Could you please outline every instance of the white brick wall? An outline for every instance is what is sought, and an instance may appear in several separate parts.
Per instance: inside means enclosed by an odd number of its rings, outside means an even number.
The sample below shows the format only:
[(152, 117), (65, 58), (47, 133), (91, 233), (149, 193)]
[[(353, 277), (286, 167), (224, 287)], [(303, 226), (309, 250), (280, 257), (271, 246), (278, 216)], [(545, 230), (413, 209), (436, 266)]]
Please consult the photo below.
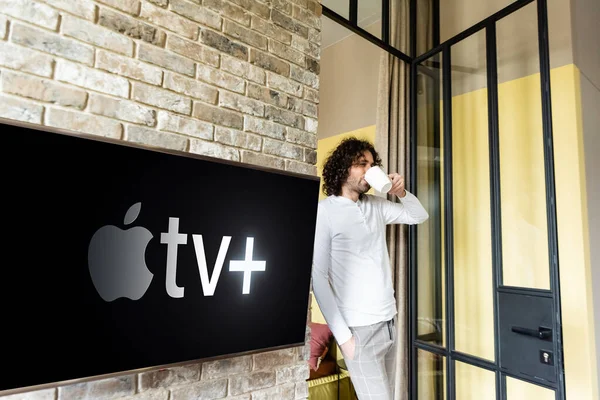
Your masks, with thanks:
[[(313, 0), (93, 0), (0, 0), (0, 117), (23, 121), (155, 146), (306, 174), (315, 175), (320, 45), (320, 5)], [(194, 398), (261, 399), (293, 400), (307, 398), (307, 346), (142, 373), (8, 396), (1, 400), (55, 400), (84, 399), (173, 400)]]

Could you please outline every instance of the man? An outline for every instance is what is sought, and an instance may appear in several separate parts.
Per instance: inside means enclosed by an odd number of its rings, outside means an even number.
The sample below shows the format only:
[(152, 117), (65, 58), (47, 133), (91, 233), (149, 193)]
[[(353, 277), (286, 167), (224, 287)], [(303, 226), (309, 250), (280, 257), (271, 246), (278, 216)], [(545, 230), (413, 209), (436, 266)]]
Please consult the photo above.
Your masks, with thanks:
[(394, 319), (397, 313), (385, 234), (385, 224), (416, 224), (424, 222), (429, 216), (418, 199), (404, 188), (404, 178), (395, 173), (389, 175), (393, 185), (389, 193), (401, 199), (396, 203), (380, 197), (365, 194), (370, 188), (364, 177), (369, 167), (381, 165), (381, 161), (372, 144), (367, 141), (351, 138), (342, 141), (326, 160), (323, 171), (324, 191), (329, 197), (319, 202), (314, 250), (313, 273), (313, 289), (318, 304), (341, 349), (355, 389), (360, 400), (393, 400), (395, 370), (395, 334)]

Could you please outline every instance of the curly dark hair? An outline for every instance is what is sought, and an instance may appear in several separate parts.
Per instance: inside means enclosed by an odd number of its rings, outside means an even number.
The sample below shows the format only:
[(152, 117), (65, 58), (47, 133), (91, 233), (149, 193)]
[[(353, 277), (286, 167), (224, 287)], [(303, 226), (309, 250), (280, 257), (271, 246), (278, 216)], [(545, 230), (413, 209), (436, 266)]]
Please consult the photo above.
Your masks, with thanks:
[(378, 154), (374, 148), (373, 144), (366, 140), (362, 140), (355, 137), (349, 137), (342, 140), (338, 146), (330, 153), (325, 161), (322, 174), (324, 182), (323, 187), (323, 191), (327, 196), (334, 195), (339, 196), (342, 192), (342, 187), (348, 177), (350, 167), (363, 156), (364, 151), (370, 151), (374, 161), (374, 165), (381, 166), (382, 161)]

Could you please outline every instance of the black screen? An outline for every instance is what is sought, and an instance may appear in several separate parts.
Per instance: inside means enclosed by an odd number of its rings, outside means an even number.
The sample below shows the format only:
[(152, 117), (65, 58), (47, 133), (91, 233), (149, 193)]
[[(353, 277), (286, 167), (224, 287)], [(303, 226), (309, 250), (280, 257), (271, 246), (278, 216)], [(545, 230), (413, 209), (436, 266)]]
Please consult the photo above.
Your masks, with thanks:
[[(304, 343), (319, 182), (314, 178), (252, 168), (239, 164), (153, 150), (38, 128), (2, 123), (3, 147), (2, 168), (3, 202), (3, 263), (0, 293), (2, 316), (2, 350), (3, 372), (0, 376), (0, 390), (5, 390), (284, 346)], [(229, 271), (240, 266), (258, 269), (253, 272)], [(170, 278), (167, 273), (169, 251), (173, 260)], [(215, 287), (215, 265), (222, 267)], [(203, 288), (201, 268), (206, 271)], [(253, 263), (234, 263), (248, 259)]]

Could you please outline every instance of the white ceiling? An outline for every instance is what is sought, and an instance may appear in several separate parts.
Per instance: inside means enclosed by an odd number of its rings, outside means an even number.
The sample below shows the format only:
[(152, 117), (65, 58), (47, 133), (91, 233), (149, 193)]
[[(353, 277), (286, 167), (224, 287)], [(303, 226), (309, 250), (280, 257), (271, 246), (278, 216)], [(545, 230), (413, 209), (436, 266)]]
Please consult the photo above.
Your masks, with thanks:
[[(341, 40), (353, 34), (352, 32), (326, 17), (322, 15), (322, 50)], [(381, 0), (358, 0), (358, 26), (364, 28), (381, 19)], [(322, 0), (322, 4), (346, 18), (348, 18), (349, 10), (349, 0)], [(380, 33), (375, 33), (376, 37), (380, 37)]]

